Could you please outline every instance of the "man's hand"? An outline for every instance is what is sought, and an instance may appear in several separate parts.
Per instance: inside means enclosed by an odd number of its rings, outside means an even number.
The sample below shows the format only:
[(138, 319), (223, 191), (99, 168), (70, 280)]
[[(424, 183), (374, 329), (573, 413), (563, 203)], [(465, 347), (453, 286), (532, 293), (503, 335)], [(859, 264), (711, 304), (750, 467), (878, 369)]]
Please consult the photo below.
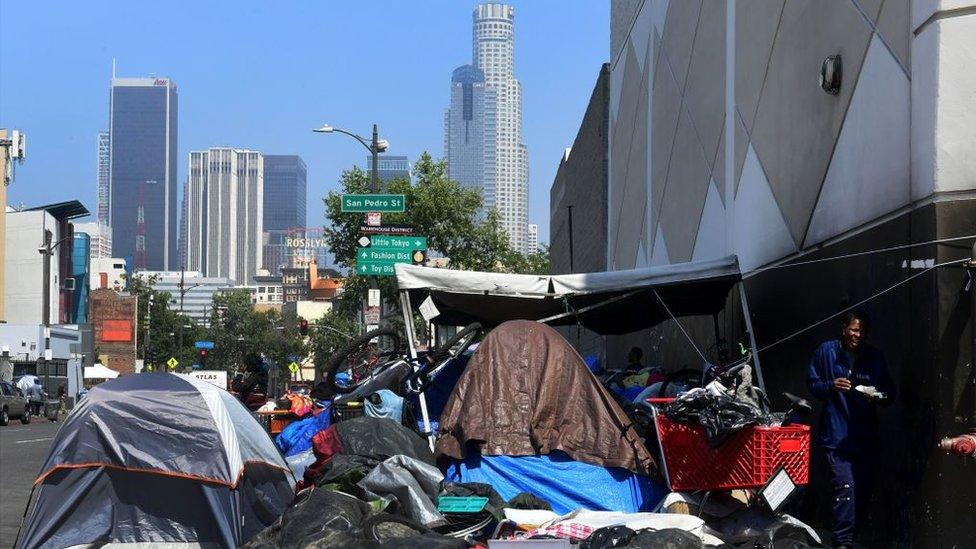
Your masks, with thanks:
[(850, 381), (846, 378), (836, 378), (833, 382), (833, 390), (840, 392), (846, 392), (850, 391), (852, 387)]

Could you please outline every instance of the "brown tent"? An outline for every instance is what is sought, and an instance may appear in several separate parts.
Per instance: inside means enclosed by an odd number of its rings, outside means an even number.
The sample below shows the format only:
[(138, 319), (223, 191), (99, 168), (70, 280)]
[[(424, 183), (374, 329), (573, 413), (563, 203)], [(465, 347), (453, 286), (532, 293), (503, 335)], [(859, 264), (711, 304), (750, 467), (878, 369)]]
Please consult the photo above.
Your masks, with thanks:
[(437, 442), (437, 454), (463, 459), (465, 446), (470, 441), (478, 443), (482, 454), (518, 456), (548, 454), (559, 449), (577, 461), (607, 467), (621, 467), (640, 474), (658, 476), (657, 466), (623, 412), (612, 397), (587, 368), (576, 350), (554, 329), (544, 324), (525, 320), (505, 322), (489, 333), (477, 349), (445, 406), (440, 422), (441, 435)]

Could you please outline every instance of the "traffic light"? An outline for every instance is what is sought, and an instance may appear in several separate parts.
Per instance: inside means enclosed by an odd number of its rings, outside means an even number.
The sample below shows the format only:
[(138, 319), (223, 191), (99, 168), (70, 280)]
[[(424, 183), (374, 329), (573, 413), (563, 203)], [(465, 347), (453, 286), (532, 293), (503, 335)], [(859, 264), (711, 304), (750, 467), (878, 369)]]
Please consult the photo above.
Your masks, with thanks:
[(304, 336), (308, 335), (309, 328), (309, 324), (306, 319), (302, 318), (299, 322), (299, 330), (301, 335)]
[(207, 355), (209, 350), (202, 348), (198, 350), (198, 363), (201, 367), (201, 368), (205, 367)]

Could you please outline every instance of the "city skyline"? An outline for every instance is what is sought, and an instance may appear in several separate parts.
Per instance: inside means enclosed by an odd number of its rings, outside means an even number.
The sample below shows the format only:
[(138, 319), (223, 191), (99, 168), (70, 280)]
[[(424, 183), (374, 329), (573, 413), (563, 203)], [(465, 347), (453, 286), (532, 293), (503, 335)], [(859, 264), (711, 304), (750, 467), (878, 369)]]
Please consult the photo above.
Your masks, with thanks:
[[(434, 1), (421, 5), (347, 5), (340, 9), (315, 5), (280, 11), (264, 5), (228, 14), (214, 6), (200, 6), (193, 21), (185, 21), (166, 10), (104, 5), (71, 6), (43, 16), (22, 6), (6, 3), (0, 7), (3, 19), (19, 22), (7, 30), (8, 43), (36, 51), (30, 63), (9, 55), (0, 67), (0, 79), (9, 83), (0, 99), (0, 120), (5, 126), (22, 128), (31, 135), (31, 160), (18, 169), (18, 184), (10, 186), (10, 203), (32, 205), (75, 198), (97, 212), (95, 157), (98, 131), (105, 129), (109, 111), (104, 88), (116, 56), (120, 75), (166, 74), (179, 84), (180, 97), (177, 187), (186, 180), (188, 152), (219, 144), (231, 144), (271, 154), (299, 154), (308, 166), (308, 226), (320, 226), (325, 220), (320, 198), (337, 187), (341, 171), (359, 163), (363, 149), (353, 141), (324, 140), (309, 131), (324, 122), (367, 136), (374, 121), (391, 144), (390, 154), (407, 156), (412, 163), (425, 150), (440, 158), (443, 138), (443, 109), (449, 99), (443, 76), (470, 59), (472, 3)], [(609, 55), (605, 31), (610, 9), (605, 1), (563, 11), (555, 1), (518, 2), (514, 1), (523, 31), (516, 46), (522, 83), (532, 91), (523, 99), (525, 142), (533, 152), (531, 221), (539, 223), (543, 239), (549, 221), (545, 196), (563, 148), (571, 143), (592, 86), (592, 73)], [(181, 41), (163, 49), (150, 45), (137, 29), (176, 23), (186, 30)], [(232, 30), (258, 22), (268, 25), (260, 40), (230, 47)], [(380, 39), (353, 49), (356, 21), (376, 20)], [(229, 62), (214, 66), (197, 53), (215, 40), (220, 53), (240, 50)], [(556, 41), (537, 30), (551, 24), (570, 29), (577, 35), (573, 42)], [(392, 56), (395, 60), (380, 74), (366, 69), (368, 58)], [(438, 26), (437, 36), (418, 36), (405, 21)], [(283, 46), (296, 53), (285, 63), (276, 62), (274, 51)], [(355, 80), (356, 86), (334, 86), (341, 74)], [(106, 23), (118, 15), (131, 24), (116, 27)], [(315, 21), (325, 21), (331, 32), (322, 36)], [(322, 51), (343, 51), (343, 56), (321, 56)], [(72, 45), (65, 51), (55, 49), (61, 41)], [(321, 63), (320, 70), (308, 71), (311, 62)], [(71, 119), (71, 131), (64, 131), (64, 120)], [(397, 92), (390, 92), (389, 82), (397, 82)], [(228, 22), (215, 29), (215, 20)]]

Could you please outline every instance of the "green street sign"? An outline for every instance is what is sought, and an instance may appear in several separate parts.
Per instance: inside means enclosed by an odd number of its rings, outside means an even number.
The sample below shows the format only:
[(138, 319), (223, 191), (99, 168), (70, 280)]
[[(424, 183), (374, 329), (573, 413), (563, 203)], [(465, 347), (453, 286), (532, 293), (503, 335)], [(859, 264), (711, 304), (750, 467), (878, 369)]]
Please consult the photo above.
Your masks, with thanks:
[(299, 370), (299, 366), (296, 362), (291, 362), (288, 366), (288, 368), (292, 374), (297, 373)]
[(170, 357), (168, 361), (166, 362), (167, 366), (171, 369), (175, 369), (178, 365), (179, 363), (175, 357)]
[(399, 263), (413, 263), (413, 251), (389, 248), (371, 248), (358, 248), (356, 258), (357, 262), (376, 262)]
[(395, 263), (389, 262), (357, 262), (356, 270), (358, 275), (363, 276), (395, 276)]
[(342, 194), (341, 212), (346, 213), (361, 213), (376, 212), (397, 213), (405, 211), (405, 196), (401, 194)]
[(358, 238), (357, 243), (364, 248), (387, 248), (401, 250), (427, 250), (427, 236), (401, 236), (379, 235), (365, 235)]

